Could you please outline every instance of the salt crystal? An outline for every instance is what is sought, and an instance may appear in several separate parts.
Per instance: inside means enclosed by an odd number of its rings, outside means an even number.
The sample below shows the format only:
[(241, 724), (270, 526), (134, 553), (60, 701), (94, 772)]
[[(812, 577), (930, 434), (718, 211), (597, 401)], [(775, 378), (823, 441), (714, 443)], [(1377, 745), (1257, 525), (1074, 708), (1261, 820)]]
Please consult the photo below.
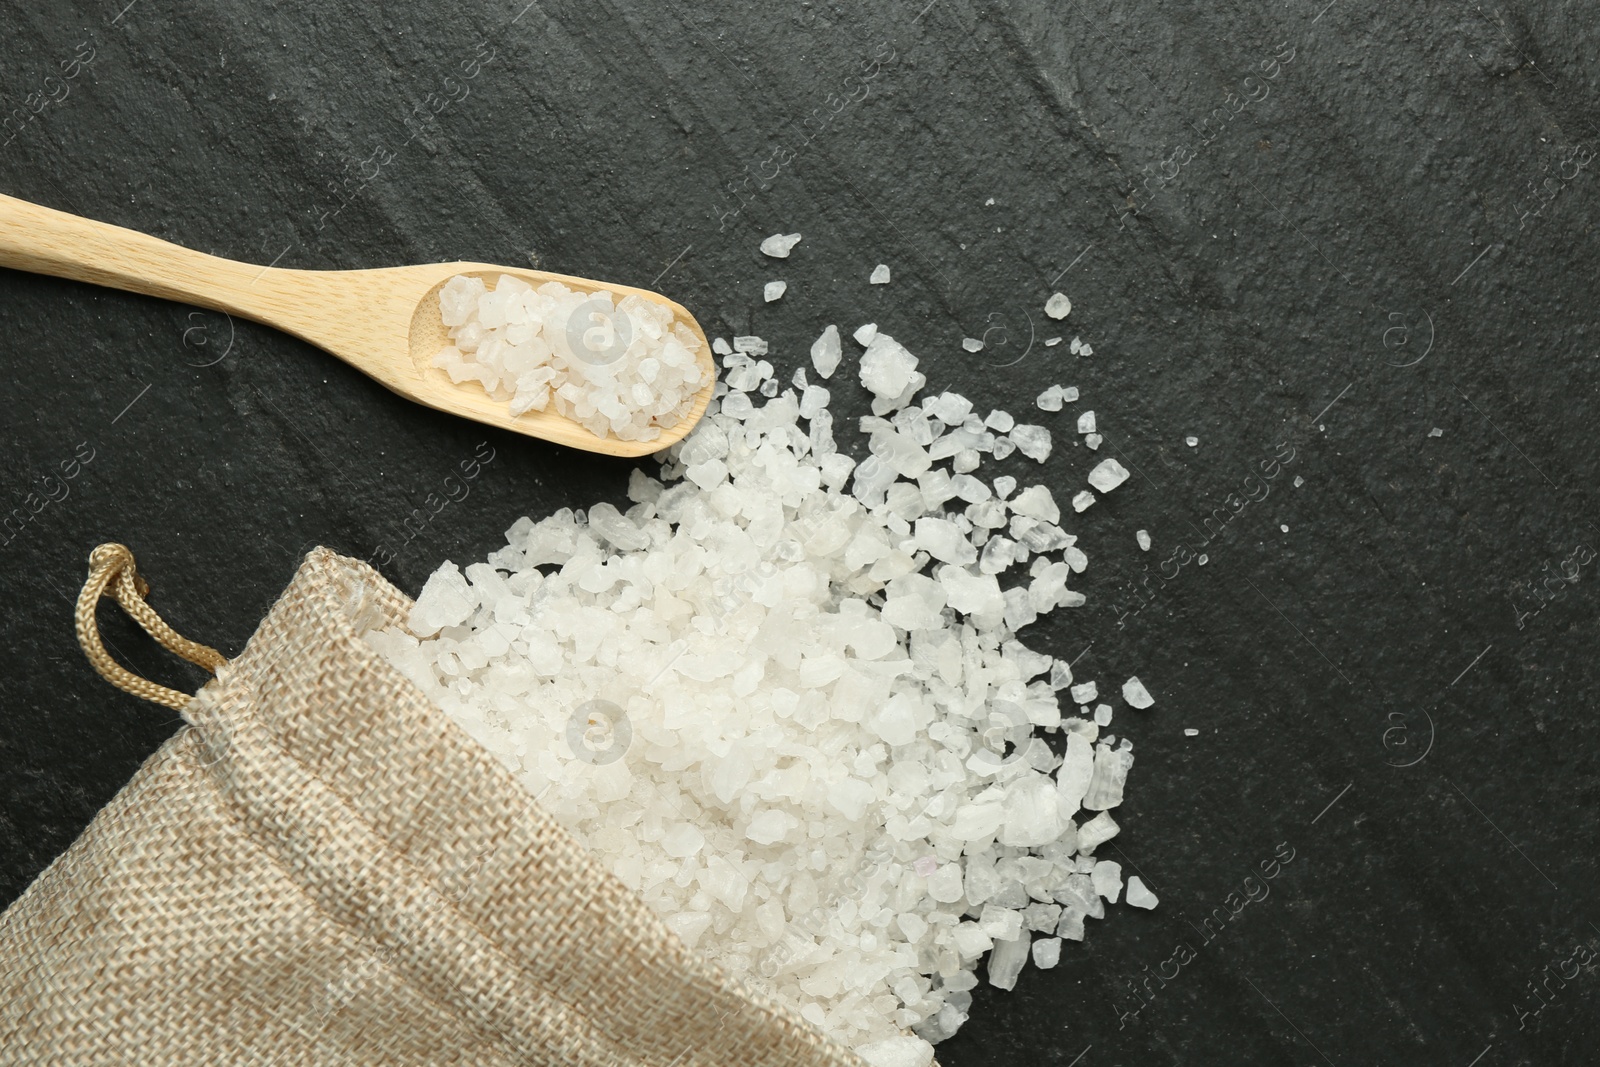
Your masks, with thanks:
[(1097, 429), (1095, 413), (1092, 409), (1081, 413), (1077, 421), (1077, 431), (1081, 434), (1093, 433)]
[(1040, 393), (1036, 399), (1036, 406), (1042, 410), (1049, 411), (1060, 411), (1063, 406), (1063, 390), (1060, 384), (1050, 386)]
[(1072, 506), (1075, 512), (1081, 513), (1096, 502), (1096, 497), (1090, 490), (1082, 490), (1075, 494), (1072, 500)]
[(1100, 704), (1095, 707), (1093, 718), (1096, 724), (1101, 727), (1105, 727), (1111, 724), (1113, 716), (1113, 710), (1108, 704)]
[(876, 323), (868, 323), (857, 328), (852, 335), (859, 345), (869, 346), (877, 335), (878, 329)]
[(1063, 339), (1059, 336), (1055, 336), (1045, 340), (1046, 347), (1053, 347), (1060, 344)]
[(985, 346), (983, 341), (978, 338), (967, 337), (962, 339), (962, 347), (966, 352), (973, 353), (981, 351)]
[(1441, 428), (1435, 427), (1430, 430), (1428, 436), (1431, 438), (1435, 438), (1442, 437), (1444, 432)]
[(1098, 697), (1097, 683), (1092, 680), (1072, 686), (1071, 691), (1071, 697), (1074, 703), (1082, 705), (1087, 705)]
[(1009, 413), (1002, 410), (992, 410), (984, 420), (983, 425), (988, 428), (1003, 433), (1008, 433), (1015, 425), (1015, 418)]
[(768, 341), (756, 335), (736, 335), (733, 340), (733, 348), (735, 352), (751, 356), (758, 357), (766, 355), (769, 350)]
[(1137, 676), (1132, 676), (1122, 685), (1122, 697), (1131, 706), (1138, 709), (1148, 708), (1154, 704), (1153, 698)]
[(1297, 488), (1303, 485), (1304, 481), (1303, 477), (1297, 475), (1293, 482), (1293, 486)]
[(1151, 539), (1147, 530), (1141, 529), (1136, 532), (1136, 540), (1141, 550), (1145, 551), (1149, 551), (1151, 546)]
[(1190, 435), (1186, 437), (1185, 440), (1187, 445), (1192, 448), (1197, 446), (1199, 442), (1198, 437)]
[(787, 281), (778, 280), (765, 283), (763, 293), (765, 302), (772, 302), (777, 300), (783, 296), (787, 288)]
[(730, 355), (733, 351), (726, 338), (718, 337), (712, 343), (713, 350), (717, 355), (724, 356)]
[(1078, 828), (1078, 849), (1081, 854), (1092, 854), (1094, 850), (1117, 835), (1120, 829), (1107, 811), (1103, 811)]
[(1017, 484), (1016, 478), (1008, 475), (1002, 475), (994, 479), (995, 494), (1002, 499), (1008, 498), (1015, 489)]
[(1097, 433), (1091, 433), (1084, 436), (1084, 444), (1092, 450), (1097, 450), (1103, 442), (1103, 436)]
[(760, 245), (760, 251), (767, 256), (774, 258), (788, 258), (793, 248), (803, 239), (799, 233), (789, 234), (773, 234), (762, 241)]
[(1060, 937), (1050, 937), (1034, 941), (1031, 947), (1033, 963), (1038, 969), (1050, 969), (1056, 967), (1059, 961), (1062, 942)]
[(931, 1044), (919, 1037), (907, 1036), (897, 1036), (858, 1046), (854, 1051), (871, 1067), (926, 1067), (933, 1062), (934, 1050)]
[(1139, 876), (1135, 875), (1129, 878), (1127, 883), (1125, 900), (1128, 905), (1148, 910), (1155, 908), (1158, 903), (1158, 897), (1146, 887)]
[(1028, 931), (1022, 931), (1016, 939), (996, 941), (988, 959), (987, 967), (989, 984), (1008, 991), (1014, 989), (1018, 977), (1029, 955), (1031, 935)]
[(824, 380), (830, 378), (840, 362), (842, 355), (841, 343), (837, 325), (829, 325), (812, 345), (810, 352), (813, 367)]
[(878, 285), (887, 284), (891, 281), (891, 271), (887, 264), (879, 264), (872, 270), (869, 280), (870, 284)]
[(1018, 424), (1009, 433), (1009, 439), (1023, 455), (1042, 463), (1049, 455), (1052, 449), (1050, 432), (1044, 427), (1032, 425)]
[(1063, 394), (1063, 400), (1067, 402), (1074, 402), (1079, 399), (1080, 393), (1077, 387), (1073, 386), (1064, 387)]
[(1064, 319), (1070, 312), (1072, 307), (1070, 299), (1060, 292), (1054, 292), (1045, 305), (1045, 313), (1051, 318), (1057, 320)]
[(1129, 473), (1114, 457), (1103, 460), (1092, 469), (1087, 480), (1093, 488), (1103, 493), (1110, 492), (1129, 478)]
[(1111, 903), (1116, 903), (1123, 889), (1123, 883), (1120, 863), (1108, 859), (1096, 862), (1091, 873), (1091, 882), (1096, 893)]
[(1192, 728), (1185, 728), (1183, 732), (1185, 736), (1190, 737), (1198, 736), (1200, 732), (1198, 729)]

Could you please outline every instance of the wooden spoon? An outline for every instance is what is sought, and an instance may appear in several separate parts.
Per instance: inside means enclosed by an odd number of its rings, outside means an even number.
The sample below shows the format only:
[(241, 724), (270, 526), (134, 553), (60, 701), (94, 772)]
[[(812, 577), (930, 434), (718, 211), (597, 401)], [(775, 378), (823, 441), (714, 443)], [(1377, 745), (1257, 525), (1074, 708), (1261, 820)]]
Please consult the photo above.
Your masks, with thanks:
[[(258, 266), (203, 254), (147, 235), (0, 195), (0, 267), (31, 271), (188, 303), (237, 315), (278, 328), (322, 348), (401, 395), (435, 409), (568, 446), (615, 456), (640, 456), (663, 449), (684, 437), (705, 412), (713, 391), (716, 371), (710, 347), (700, 326), (684, 307), (650, 291), (556, 274), (468, 261), (365, 270), (300, 270)], [(440, 313), (439, 291), (450, 278), (461, 274), (489, 279), (505, 273), (535, 285), (554, 280), (580, 292), (613, 294), (613, 301), (632, 294), (665, 304), (701, 340), (699, 358), (707, 384), (692, 398), (682, 419), (645, 443), (598, 436), (553, 410), (512, 417), (506, 403), (490, 398), (475, 381), (458, 384), (429, 362), (449, 341)]]

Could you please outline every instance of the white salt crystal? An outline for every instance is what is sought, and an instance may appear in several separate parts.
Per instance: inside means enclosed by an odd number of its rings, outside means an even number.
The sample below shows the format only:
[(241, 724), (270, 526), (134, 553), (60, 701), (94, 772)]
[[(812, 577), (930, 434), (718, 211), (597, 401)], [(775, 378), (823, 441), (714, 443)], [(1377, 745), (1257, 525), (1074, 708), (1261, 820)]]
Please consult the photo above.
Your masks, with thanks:
[(1197, 436), (1190, 435), (1185, 438), (1186, 443), (1190, 448), (1197, 447), (1199, 440)]
[(967, 337), (962, 339), (962, 347), (966, 352), (973, 353), (981, 351), (985, 346), (983, 341), (978, 338)]
[(1072, 307), (1070, 299), (1060, 292), (1054, 292), (1045, 305), (1045, 313), (1051, 318), (1057, 320), (1064, 319), (1070, 312)]
[(1058, 383), (1048, 387), (1036, 397), (1036, 406), (1042, 410), (1049, 411), (1060, 411), (1063, 406), (1063, 389)]
[(1094, 891), (1111, 903), (1116, 903), (1122, 891), (1123, 885), (1120, 863), (1108, 859), (1096, 862), (1090, 876)]
[(995, 478), (994, 483), (996, 495), (1002, 499), (1008, 498), (1015, 489), (1017, 482), (1016, 478), (1008, 475), (1003, 475)]
[(1123, 699), (1131, 706), (1138, 709), (1148, 708), (1154, 704), (1153, 698), (1137, 676), (1131, 676), (1122, 686)]
[(1113, 717), (1113, 709), (1108, 705), (1103, 703), (1096, 706), (1093, 717), (1095, 724), (1101, 727), (1105, 727), (1111, 724)]
[(1141, 550), (1145, 551), (1149, 551), (1151, 546), (1151, 539), (1147, 530), (1141, 529), (1136, 532), (1136, 540)]
[(1087, 480), (1092, 487), (1103, 493), (1110, 492), (1129, 478), (1129, 472), (1114, 458), (1108, 458), (1103, 460), (1092, 469)]
[(1304, 480), (1302, 476), (1297, 475), (1294, 480), (1293, 485), (1296, 489), (1304, 484)]
[(1031, 935), (1028, 931), (1022, 931), (1016, 939), (996, 941), (988, 959), (988, 980), (991, 985), (1008, 991), (1014, 989), (1018, 977), (1029, 955)]
[(1198, 729), (1192, 728), (1185, 728), (1183, 732), (1185, 736), (1190, 737), (1198, 736), (1200, 732)]
[(1048, 937), (1033, 942), (1031, 947), (1033, 963), (1038, 969), (1050, 969), (1056, 967), (1059, 961), (1062, 942), (1061, 937)]
[(413, 607), (408, 620), (408, 628), (419, 637), (429, 637), (439, 632), (443, 627), (459, 625), (466, 621), (476, 605), (476, 599), (465, 577), (457, 566), (447, 560), (426, 581)]
[(932, 1045), (918, 1037), (910, 1036), (897, 1036), (857, 1046), (855, 1052), (871, 1067), (926, 1067), (933, 1062), (934, 1051)]
[(887, 264), (879, 264), (872, 270), (869, 280), (870, 283), (876, 285), (888, 284), (891, 279), (891, 271)]
[(1126, 891), (1126, 903), (1134, 907), (1142, 908), (1147, 910), (1155, 908), (1158, 903), (1158, 897), (1144, 885), (1139, 876), (1135, 875), (1128, 879)]
[(983, 425), (987, 428), (1003, 433), (1009, 432), (1015, 425), (1015, 418), (1009, 413), (1002, 410), (992, 410), (984, 420)]
[(1081, 413), (1077, 421), (1077, 431), (1082, 434), (1093, 433), (1097, 429), (1095, 413), (1092, 409)]
[(897, 398), (906, 392), (916, 371), (919, 360), (888, 334), (876, 333), (861, 358), (859, 372), (861, 382), (869, 391), (882, 398)]
[(802, 239), (800, 233), (788, 234), (773, 234), (762, 241), (760, 245), (760, 251), (767, 256), (774, 258), (788, 258), (792, 250)]
[(812, 345), (810, 352), (813, 367), (824, 380), (830, 378), (839, 364), (842, 355), (841, 342), (837, 325), (829, 325)]
[(1042, 463), (1049, 455), (1052, 449), (1050, 432), (1044, 427), (1032, 425), (1018, 424), (1009, 433), (1009, 439), (1023, 455)]
[(1431, 438), (1435, 438), (1442, 437), (1444, 432), (1441, 428), (1435, 427), (1430, 430), (1428, 436)]
[(717, 355), (724, 356), (732, 354), (733, 350), (725, 338), (719, 337), (713, 340), (712, 345), (713, 350)]
[(1096, 498), (1092, 492), (1088, 490), (1082, 490), (1074, 495), (1072, 502), (1072, 506), (1075, 512), (1082, 512), (1095, 503)]
[(780, 280), (766, 282), (763, 292), (765, 302), (772, 302), (777, 300), (783, 296), (787, 288), (787, 282)]
[(1059, 336), (1054, 336), (1045, 340), (1046, 347), (1054, 347), (1060, 344), (1063, 339)]
[(1085, 810), (1103, 810), (1118, 806), (1122, 801), (1126, 779), (1134, 760), (1133, 753), (1126, 749), (1113, 749), (1108, 742), (1103, 741), (1096, 746), (1094, 775), (1082, 803)]
[(1009, 501), (1010, 510), (1016, 514), (1030, 517), (1053, 523), (1058, 522), (1060, 518), (1060, 511), (1048, 488), (1042, 485), (1035, 485), (1026, 488)]
[(1100, 845), (1116, 836), (1120, 829), (1107, 811), (1103, 811), (1078, 828), (1078, 851), (1082, 854), (1091, 854)]
[(1073, 702), (1080, 705), (1087, 705), (1098, 697), (1097, 683), (1092, 680), (1071, 686), (1070, 694)]
[(857, 342), (864, 347), (870, 345), (877, 334), (878, 330), (876, 323), (868, 323), (857, 328), (852, 335)]
[(733, 340), (733, 348), (735, 352), (755, 357), (765, 356), (769, 350), (768, 341), (756, 335), (736, 335)]
[(1084, 444), (1092, 450), (1097, 450), (1103, 442), (1103, 436), (1097, 433), (1091, 433), (1084, 436)]

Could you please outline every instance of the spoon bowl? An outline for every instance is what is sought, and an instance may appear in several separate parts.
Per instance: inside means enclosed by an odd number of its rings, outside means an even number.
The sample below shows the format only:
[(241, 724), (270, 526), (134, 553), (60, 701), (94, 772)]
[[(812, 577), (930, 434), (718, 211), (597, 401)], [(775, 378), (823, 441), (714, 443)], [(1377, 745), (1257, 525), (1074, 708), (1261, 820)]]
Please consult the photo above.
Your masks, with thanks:
[[(140, 233), (0, 195), (0, 265), (169, 299), (234, 314), (277, 328), (324, 349), (402, 396), (431, 408), (511, 431), (602, 454), (633, 457), (654, 453), (681, 440), (705, 413), (715, 385), (715, 364), (704, 331), (684, 307), (648, 290), (539, 271), (472, 262), (443, 263), (361, 270), (300, 270), (254, 265), (204, 254)], [(580, 293), (611, 293), (614, 303), (631, 294), (665, 305), (701, 342), (697, 357), (706, 381), (683, 406), (679, 417), (652, 441), (630, 441), (598, 436), (552, 409), (512, 416), (506, 402), (491, 398), (477, 382), (454, 383), (445, 371), (430, 365), (434, 355), (451, 342), (440, 312), (439, 291), (457, 274), (479, 277), (490, 283), (506, 274), (535, 286), (555, 280)]]

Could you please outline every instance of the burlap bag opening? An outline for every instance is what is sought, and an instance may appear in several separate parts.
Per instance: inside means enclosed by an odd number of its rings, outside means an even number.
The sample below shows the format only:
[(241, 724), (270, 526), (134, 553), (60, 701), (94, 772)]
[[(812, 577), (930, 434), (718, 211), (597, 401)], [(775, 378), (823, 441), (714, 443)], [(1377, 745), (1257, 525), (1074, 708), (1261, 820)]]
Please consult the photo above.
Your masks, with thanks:
[[(101, 666), (117, 684), (180, 706), (187, 725), (156, 753), (72, 846), (0, 918), (0, 1062), (8, 1064), (337, 1064), (862, 1065), (785, 1008), (732, 981), (688, 947), (539, 808), (518, 782), (360, 638), (370, 628), (404, 622), (411, 602), (370, 567), (322, 548), (311, 553), (240, 656), (230, 661), (169, 631), (146, 605), (129, 556), (119, 573), (102, 548), (100, 581), (167, 647), (214, 668), (217, 677), (192, 699)], [(86, 588), (87, 625), (101, 590)]]

